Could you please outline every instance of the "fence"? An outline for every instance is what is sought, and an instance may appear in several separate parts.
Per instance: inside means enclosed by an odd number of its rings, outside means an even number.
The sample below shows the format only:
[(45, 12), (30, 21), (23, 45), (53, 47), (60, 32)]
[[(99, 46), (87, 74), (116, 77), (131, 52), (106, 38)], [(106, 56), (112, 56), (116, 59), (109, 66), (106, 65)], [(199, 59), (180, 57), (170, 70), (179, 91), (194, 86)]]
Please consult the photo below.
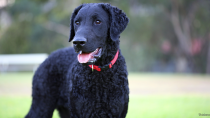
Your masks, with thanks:
[(38, 54), (8, 54), (0, 55), (0, 72), (8, 72), (25, 71), (35, 71), (40, 64), (48, 57), (48, 54), (42, 53)]

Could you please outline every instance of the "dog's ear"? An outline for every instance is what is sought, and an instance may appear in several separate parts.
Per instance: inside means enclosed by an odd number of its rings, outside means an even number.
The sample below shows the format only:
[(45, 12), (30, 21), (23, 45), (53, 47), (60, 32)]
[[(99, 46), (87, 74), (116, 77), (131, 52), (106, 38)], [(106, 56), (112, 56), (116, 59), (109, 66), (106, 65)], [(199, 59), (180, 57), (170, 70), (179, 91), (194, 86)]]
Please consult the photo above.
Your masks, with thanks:
[(112, 6), (111, 5), (106, 3), (103, 3), (101, 4), (103, 9), (109, 13), (110, 16), (109, 20), (110, 18), (110, 38), (114, 41), (118, 40), (120, 35), (120, 33), (122, 33), (126, 27), (129, 21), (129, 20), (125, 13), (121, 10), (116, 7)]
[(70, 23), (70, 31), (69, 42), (72, 41), (75, 35), (74, 26), (74, 19), (79, 11), (84, 5), (83, 3), (82, 5), (81, 5), (76, 8), (75, 9), (73, 12), (71, 16)]

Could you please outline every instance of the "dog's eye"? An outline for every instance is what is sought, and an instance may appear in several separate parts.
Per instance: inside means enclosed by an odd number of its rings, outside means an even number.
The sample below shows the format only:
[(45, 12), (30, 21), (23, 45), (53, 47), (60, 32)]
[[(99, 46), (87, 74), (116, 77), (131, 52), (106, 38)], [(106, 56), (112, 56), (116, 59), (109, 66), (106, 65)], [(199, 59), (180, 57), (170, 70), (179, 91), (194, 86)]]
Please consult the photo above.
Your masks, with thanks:
[(78, 25), (81, 23), (78, 21), (76, 21), (75, 24)]
[(96, 24), (98, 25), (102, 23), (101, 22), (100, 20), (96, 20), (95, 23)]

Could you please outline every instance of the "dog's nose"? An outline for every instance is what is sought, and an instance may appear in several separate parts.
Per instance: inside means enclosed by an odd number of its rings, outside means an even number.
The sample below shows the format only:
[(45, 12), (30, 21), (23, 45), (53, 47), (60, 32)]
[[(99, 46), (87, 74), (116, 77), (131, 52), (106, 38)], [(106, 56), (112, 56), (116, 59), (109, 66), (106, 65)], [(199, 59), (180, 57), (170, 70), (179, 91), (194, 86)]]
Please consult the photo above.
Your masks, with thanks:
[(85, 45), (87, 41), (87, 39), (85, 38), (76, 38), (74, 39), (73, 40), (73, 45), (77, 47), (81, 47)]

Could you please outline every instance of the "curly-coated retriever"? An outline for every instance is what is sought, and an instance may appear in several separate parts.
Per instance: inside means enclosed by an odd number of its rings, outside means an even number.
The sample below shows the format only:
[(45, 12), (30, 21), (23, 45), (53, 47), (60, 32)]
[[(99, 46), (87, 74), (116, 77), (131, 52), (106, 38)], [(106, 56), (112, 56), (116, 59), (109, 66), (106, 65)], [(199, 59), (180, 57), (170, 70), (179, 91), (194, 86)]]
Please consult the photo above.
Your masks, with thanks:
[(88, 4), (83, 4), (76, 8), (73, 13), (71, 19), (70, 34), (69, 41), (73, 41), (73, 48), (66, 48), (55, 51), (40, 65), (33, 78), (32, 98), (33, 98), (30, 110), (26, 117), (27, 118), (51, 118), (55, 108), (59, 111), (60, 117), (65, 118), (125, 118), (127, 113), (129, 98), (129, 93), (126, 64), (119, 48), (119, 40), (120, 34), (126, 27), (129, 20), (121, 10), (108, 4), (102, 3), (90, 3)]

